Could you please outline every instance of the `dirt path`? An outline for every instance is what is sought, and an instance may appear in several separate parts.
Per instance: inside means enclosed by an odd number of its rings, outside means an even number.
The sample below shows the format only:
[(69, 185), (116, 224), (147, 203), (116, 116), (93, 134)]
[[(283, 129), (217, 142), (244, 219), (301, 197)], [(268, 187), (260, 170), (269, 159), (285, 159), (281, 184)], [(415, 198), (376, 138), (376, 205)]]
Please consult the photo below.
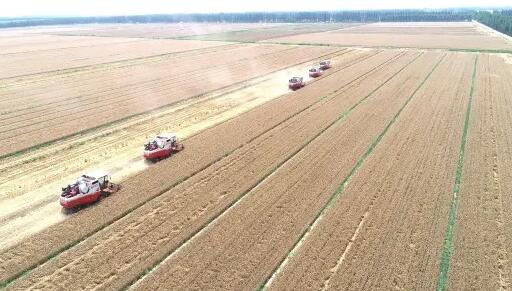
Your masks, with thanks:
[[(48, 254), (59, 252), (78, 243), (85, 237), (103, 228), (118, 219), (126, 215), (152, 198), (162, 195), (177, 184), (227, 156), (241, 146), (322, 100), (324, 96), (337, 87), (336, 91), (355, 85), (357, 81), (368, 77), (368, 73), (382, 68), (397, 53), (383, 53), (375, 55), (375, 51), (367, 55), (350, 57), (340, 62), (341, 68), (333, 68), (331, 72), (310, 86), (267, 103), (235, 118), (189, 138), (187, 142), (187, 150), (172, 158), (157, 164), (126, 182), (122, 191), (95, 206), (87, 209), (59, 224), (55, 225), (14, 247), (0, 254), (0, 268), (3, 280), (14, 277), (30, 267), (47, 259)], [(78, 226), (81, 231), (76, 233)], [(168, 167), (174, 171), (167, 171)], [(89, 222), (96, 221), (95, 225)]]
[(308, 236), (290, 257), (282, 270), (270, 284), (271, 290), (286, 287), (343, 290), (434, 289), (439, 269), (439, 256), (441, 252), (458, 155), (465, 110), (468, 98), (474, 55), (449, 54), (440, 64), (404, 110), (396, 122), (355, 175), (348, 181), (339, 197), (313, 226)]
[(510, 165), (512, 153), (510, 149), (511, 133), (511, 106), (510, 95), (512, 88), (509, 84), (512, 66), (498, 56), (480, 55), (476, 72), (475, 89), (472, 116), (470, 123), (465, 165), (460, 188), (459, 203), (455, 225), (452, 259), (447, 287), (452, 290), (479, 289), (508, 290), (511, 283), (512, 267), (510, 262), (512, 239), (511, 233), (512, 220), (507, 207), (512, 201), (509, 194), (512, 187), (509, 179), (512, 175)]

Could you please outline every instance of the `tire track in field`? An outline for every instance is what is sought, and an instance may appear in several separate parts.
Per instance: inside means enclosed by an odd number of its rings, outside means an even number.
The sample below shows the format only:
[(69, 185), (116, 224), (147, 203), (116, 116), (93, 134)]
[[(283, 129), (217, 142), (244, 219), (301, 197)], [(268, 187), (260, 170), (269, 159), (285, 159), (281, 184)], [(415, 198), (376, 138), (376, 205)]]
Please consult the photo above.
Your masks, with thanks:
[[(117, 102), (131, 100), (139, 98), (140, 96), (126, 98), (124, 92), (115, 92), (122, 88), (120, 86), (92, 93), (88, 93), (81, 95), (30, 106), (2, 114), (0, 120), (4, 121), (16, 118), (16, 120), (2, 123), (2, 127), (17, 123), (26, 122), (33, 119), (41, 118), (43, 116), (38, 115), (21, 119), (17, 118), (28, 115), (47, 112), (58, 117), (63, 117), (75, 114), (76, 112), (68, 112), (71, 110), (84, 107), (88, 110), (79, 111), (81, 112), (94, 110)], [(297, 50), (297, 48), (274, 51), (255, 56), (238, 59), (232, 62), (223, 63), (190, 71), (185, 71), (174, 76), (166, 76), (138, 82), (134, 84), (130, 84), (127, 88), (133, 94), (148, 92), (148, 88), (158, 88), (158, 90), (150, 90), (152, 94), (164, 91), (177, 85), (181, 87), (188, 87), (197, 83), (198, 80), (193, 78), (204, 78), (210, 75), (222, 73), (228, 68), (234, 72), (240, 69), (244, 69), (247, 65), (246, 61), (257, 60), (263, 63), (267, 62), (271, 63), (281, 58), (280, 54), (292, 50)], [(39, 107), (52, 106), (51, 108), (41, 108)], [(4, 129), (1, 133), (6, 132)], [(62, 112), (67, 114), (60, 114)], [(116, 94), (110, 94), (111, 92)], [(29, 126), (30, 124), (23, 126)]]
[(505, 231), (504, 230), (506, 221), (504, 215), (503, 191), (501, 186), (500, 165), (500, 159), (497, 153), (499, 152), (497, 142), (498, 139), (497, 134), (497, 128), (495, 127), (496, 117), (494, 113), (494, 104), (491, 104), (490, 113), (490, 120), (493, 125), (491, 129), (491, 141), (494, 153), (496, 153), (493, 158), (493, 186), (496, 190), (498, 194), (498, 209), (499, 207), (497, 222), (499, 233), (497, 240), (499, 241), (498, 258), (497, 266), (498, 264), (499, 284), (501, 290), (507, 290), (510, 283), (508, 272), (507, 273), (506, 268), (508, 253), (506, 243)]
[[(268, 52), (262, 51), (261, 54), (255, 55), (251, 48), (247, 48), (246, 54), (252, 54), (252, 56), (243, 57), (239, 59), (235, 59), (231, 62), (223, 63), (219, 63), (212, 66), (202, 66), (180, 69), (178, 73), (174, 76), (170, 73), (162, 77), (158, 77), (141, 81), (133, 82), (122, 86), (110, 87), (105, 90), (96, 91), (92, 93), (81, 94), (77, 96), (67, 97), (40, 103), (36, 105), (32, 105), (7, 112), (2, 113), (0, 116), (8, 116), (0, 119), (1, 120), (6, 120), (25, 115), (34, 113), (47, 111), (49, 109), (38, 109), (42, 107), (53, 105), (52, 110), (57, 104), (58, 106), (78, 104), (81, 102), (92, 100), (109, 100), (115, 98), (100, 98), (102, 93), (106, 96), (111, 96), (110, 92), (114, 92), (124, 88), (129, 88), (131, 92), (135, 89), (145, 88), (149, 85), (154, 86), (175, 84), (186, 76), (188, 79), (195, 76), (208, 73), (214, 73), (227, 67), (232, 68), (233, 65), (243, 67), (244, 64), (240, 64), (240, 62), (251, 60), (284, 52), (298, 49), (295, 47), (292, 48), (278, 49)], [(30, 96), (24, 95), (18, 99), (29, 101), (38, 101), (37, 98), (25, 100)], [(103, 81), (108, 81), (112, 76), (105, 75)], [(98, 85), (99, 80), (95, 79), (88, 81)], [(168, 62), (159, 62), (157, 66), (163, 66)], [(66, 110), (59, 109), (51, 112), (60, 112)], [(81, 87), (86, 86), (92, 86), (89, 83), (84, 85), (79, 85)], [(11, 96), (9, 96), (3, 101), (9, 101)], [(25, 113), (15, 114), (24, 111), (30, 111)], [(193, 62), (196, 60), (187, 60)], [(77, 85), (79, 84), (70, 84), (71, 85)], [(76, 79), (72, 82), (75, 83)]]
[(441, 260), (436, 289), (439, 291), (445, 290), (449, 270), (453, 244), (453, 236), (457, 215), (457, 211), (459, 203), (459, 195), (461, 180), (463, 172), (464, 159), (466, 143), (468, 133), (472, 103), (475, 81), (477, 70), (478, 53), (474, 61), (468, 104), (466, 110), (464, 123), (461, 140), (459, 156), (455, 173), (455, 179), (452, 191), (452, 199), (450, 204), (449, 213), (441, 256)]
[[(101, 65), (107, 65), (116, 64), (128, 61), (139, 60), (149, 58), (147, 57), (166, 56), (173, 55), (181, 53), (185, 53), (202, 50), (209, 47), (202, 47), (200, 48), (196, 48), (180, 51), (158, 54), (147, 56), (138, 57), (121, 59), (121, 60), (103, 62), (97, 63), (90, 65), (85, 65), (66, 68), (54, 70), (44, 71), (33, 73), (23, 74), (11, 76), (0, 78), (0, 82), (11, 80), (19, 78), (23, 78), (37, 76), (43, 74), (58, 74), (65, 73), (69, 71), (83, 70), (94, 66)], [(232, 44), (221, 44), (220, 46), (228, 46)]]
[[(99, 225), (80, 239), (70, 242), (43, 258), (30, 265), (30, 267), (20, 270), (15, 273), (3, 278), (0, 285), (7, 285), (26, 274), (40, 265), (52, 259), (61, 253), (67, 250), (85, 240), (86, 238), (103, 229), (112, 223), (124, 217), (136, 209), (144, 205), (153, 199), (157, 198), (177, 185), (187, 180), (191, 177), (223, 159), (235, 151), (252, 142), (264, 134), (312, 107), (319, 102), (328, 97), (329, 96), (325, 96), (312, 103), (291, 115), (257, 135), (251, 138), (245, 143), (239, 146), (219, 157), (213, 160), (200, 168), (195, 170), (187, 176), (184, 177), (155, 194), (150, 198), (127, 209), (107, 222)], [(335, 93), (365, 77), (372, 72), (383, 68), (392, 59), (396, 58), (396, 55), (373, 67), (369, 70), (359, 75), (348, 83), (343, 85), (334, 91)], [(331, 77), (335, 74), (324, 76), (323, 79)], [(359, 63), (354, 63), (349, 65), (351, 66)], [(367, 59), (372, 56), (368, 56), (364, 58)]]
[[(284, 258), (278, 266), (264, 282), (261, 287), (263, 290), (269, 287), (274, 279), (286, 266), (290, 257), (292, 257), (302, 244), (308, 237), (312, 231), (324, 215), (343, 192), (345, 188), (350, 182), (351, 177), (353, 176), (362, 165), (367, 157), (373, 152), (373, 150), (380, 142), (389, 129), (394, 123), (404, 109), (432, 74), (444, 58), (446, 54), (435, 64), (433, 68), (417, 87), (383, 130), (377, 137), (364, 154), (359, 158), (357, 162), (335, 191), (331, 195), (327, 203), (320, 210), (313, 221), (310, 224), (307, 229), (303, 232), (287, 255)], [(353, 243), (357, 237), (371, 209), (372, 203), (363, 215), (350, 241), (336, 265), (331, 271), (331, 276), (325, 280), (323, 290), (328, 288), (330, 279), (334, 273), (338, 270), (340, 266), (343, 262), (347, 252), (349, 251)]]

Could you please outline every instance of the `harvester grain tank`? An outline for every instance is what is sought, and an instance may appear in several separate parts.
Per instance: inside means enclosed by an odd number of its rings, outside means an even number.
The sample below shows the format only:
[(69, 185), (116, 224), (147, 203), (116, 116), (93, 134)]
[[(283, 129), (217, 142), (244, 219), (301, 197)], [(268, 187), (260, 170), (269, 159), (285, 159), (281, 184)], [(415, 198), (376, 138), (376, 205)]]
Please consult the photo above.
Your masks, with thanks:
[(146, 160), (157, 161), (168, 157), (175, 153), (179, 152), (184, 148), (183, 144), (179, 143), (177, 139), (176, 134), (170, 133), (168, 134), (162, 134), (158, 135), (154, 138), (150, 139), (148, 142), (144, 144), (144, 151), (143, 155)]

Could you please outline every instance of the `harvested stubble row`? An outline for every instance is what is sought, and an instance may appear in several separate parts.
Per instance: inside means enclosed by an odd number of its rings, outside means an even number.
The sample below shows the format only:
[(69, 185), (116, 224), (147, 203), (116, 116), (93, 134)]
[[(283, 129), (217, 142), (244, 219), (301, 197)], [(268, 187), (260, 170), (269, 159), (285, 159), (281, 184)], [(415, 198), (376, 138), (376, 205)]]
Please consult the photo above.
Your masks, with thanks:
[[(105, 74), (105, 72), (136, 66), (153, 64), (154, 66), (159, 65), (165, 65), (166, 62), (171, 62), (171, 64), (187, 57), (192, 58), (200, 56), (208, 56), (213, 53), (220, 52), (223, 50), (232, 50), (240, 48), (247, 44), (228, 44), (218, 46), (168, 53), (130, 59), (83, 66), (75, 68), (64, 69), (55, 71), (50, 71), (18, 77), (9, 78), (0, 80), (0, 88), (2, 88), (2, 95), (17, 93), (20, 98), (25, 96), (24, 92), (28, 93), (29, 97), (37, 93), (46, 92), (40, 84), (52, 85), (57, 90), (75, 89), (65, 85), (75, 83), (76, 86), (85, 86), (89, 83), (99, 79), (108, 80), (108, 77), (112, 78), (112, 74)], [(195, 66), (196, 64), (187, 63), (186, 68)], [(124, 71), (117, 71), (117, 74), (125, 74)], [(83, 76), (80, 82), (76, 79), (79, 76)], [(18, 87), (23, 87), (23, 91), (17, 90)], [(168, 69), (174, 69), (174, 66), (168, 66)], [(127, 76), (114, 76), (117, 78), (122, 78)], [(6, 98), (0, 98), (1, 101)], [(146, 77), (144, 75), (139, 77)]]
[(422, 27), (416, 28), (398, 29), (394, 25), (386, 27), (387, 24), (369, 24), (347, 29), (282, 37), (269, 40), (269, 42), (288, 43), (294, 43), (323, 44), (347, 46), (387, 47), (432, 48), (455, 49), (470, 49), (508, 50), (512, 49), (512, 43), (501, 37), (494, 35), (483, 33), (477, 29), (477, 24), (473, 23), (458, 22), (454, 24), (462, 29), (456, 28), (448, 23), (441, 23), (438, 27), (430, 29), (430, 33)]
[[(21, 155), (0, 160), (0, 194), (0, 201), (6, 197), (11, 197), (16, 193), (23, 193), (46, 181), (59, 178), (67, 172), (78, 171), (83, 167), (83, 160), (86, 156), (88, 163), (95, 162), (100, 163), (104, 158), (109, 156), (112, 147), (118, 147), (120, 142), (134, 139), (138, 140), (142, 137), (154, 134), (156, 128), (174, 128), (168, 126), (173, 123), (185, 126), (194, 120), (201, 120), (204, 116), (204, 109), (213, 112), (221, 109), (224, 105), (214, 103), (215, 96), (213, 99), (198, 101), (192, 105), (187, 105), (188, 114), (184, 115), (182, 111), (175, 111), (178, 113), (162, 116), (155, 110), (140, 117), (151, 118), (151, 122), (147, 122), (143, 125), (137, 122), (141, 119), (123, 121), (105, 129), (92, 132), (88, 135), (83, 135), (68, 139), (60, 140), (58, 144), (54, 144), (50, 147), (46, 147)], [(359, 51), (347, 50), (330, 58), (335, 68), (326, 72), (331, 73), (341, 69), (340, 64), (345, 66), (348, 62), (366, 58), (372, 55)], [(222, 95), (213, 95), (223, 98), (222, 92), (230, 93), (241, 88), (237, 87), (226, 91), (218, 92)], [(136, 130), (127, 124), (135, 125)], [(198, 111), (189, 109), (198, 107)], [(92, 142), (95, 146), (86, 146)], [(232, 102), (240, 102), (238, 98)], [(26, 183), (28, 178), (31, 183)], [(208, 107), (202, 107), (209, 103)], [(25, 185), (19, 187), (20, 183)]]
[(117, 43), (124, 43), (137, 41), (141, 41), (137, 39), (125, 38), (103, 38), (84, 36), (72, 36), (70, 37), (66, 36), (44, 35), (33, 35), (21, 36), (11, 36), (1, 37), (2, 42), (0, 44), (0, 56), (12, 54), (21, 54), (31, 52), (39, 51), (56, 50), (65, 48), (94, 46), (114, 44)]
[[(59, 80), (57, 84), (52, 84), (52, 91), (48, 93), (45, 89), (48, 84), (44, 81), (32, 86), (25, 86), (12, 89), (2, 89), (0, 102), (6, 107), (2, 115), (2, 120), (6, 120), (21, 116), (25, 119), (31, 116), (37, 117), (40, 112), (49, 112), (51, 107), (61, 113), (80, 105), (94, 105), (93, 101), (112, 100), (123, 100), (119, 94), (122, 89), (132, 91), (147, 91), (152, 88), (161, 90), (178, 82), (182, 83), (185, 77), (191, 78), (208, 74), (221, 73), (227, 67), (235, 69), (239, 66), (239, 62), (245, 62), (253, 58), (265, 58), (280, 53), (289, 52), (295, 48), (266, 48), (262, 47), (261, 50), (254, 48), (227, 48), (223, 49), (236, 55), (230, 58), (228, 52), (219, 51), (195, 57), (186, 56), (151, 64), (144, 64), (128, 68), (110, 69), (101, 73), (94, 71), (71, 78), (65, 82)], [(13, 97), (26, 102), (25, 104), (18, 104), (12, 101)], [(219, 57), (214, 61), (205, 64), (209, 57)], [(218, 58), (226, 59), (228, 56), (231, 62), (222, 62)], [(185, 66), (187, 59), (194, 65)], [(135, 83), (136, 76), (140, 76)], [(80, 81), (83, 77), (86, 81)], [(113, 80), (112, 76), (117, 76)], [(108, 84), (115, 81), (112, 85)]]
[(455, 234), (453, 238), (453, 247), (452, 260), (447, 287), (451, 290), (506, 290), (510, 288), (512, 272), (511, 258), (512, 242), (512, 215), (508, 206), (512, 205), (512, 154), (510, 145), (512, 144), (512, 105), (510, 97), (512, 93), (512, 65), (506, 64), (501, 56), (480, 55), (477, 65), (472, 108), (463, 174), (460, 187), (458, 211), (455, 222)]
[(242, 61), (231, 67), (221, 66), (211, 69), (204, 69), (199, 73), (190, 76), (185, 74), (181, 77), (181, 81), (171, 80), (169, 86), (161, 85), (159, 89), (149, 85), (145, 90), (132, 92), (119, 90), (121, 100), (111, 100), (99, 101), (90, 106), (80, 106), (58, 116), (44, 115), (42, 119), (28, 123), (22, 122), (10, 125), (2, 126), (0, 130), (0, 155), (10, 153), (42, 143), (112, 122), (119, 119), (203, 94), (207, 92), (240, 82), (297, 64), (333, 53), (340, 49), (327, 48), (303, 47), (294, 50), (276, 53)]
[[(256, 288), (269, 277), (308, 226), (329, 200), (332, 193), (348, 174), (375, 138), (381, 134), (434, 64), (437, 54), (428, 54), (418, 58), (402, 71), (375, 82), (379, 87), (368, 85), (374, 79), (362, 82), (359, 86), (367, 88), (365, 93), (361, 88), (344, 92), (339, 96), (344, 100), (351, 99), (353, 95), (365, 99), (349, 110), (343, 112), (344, 119), (334, 123), (316, 139), (249, 194), (234, 207), (203, 232), (166, 260), (135, 286), (141, 290), (172, 289), (206, 289), (204, 288), (239, 290)], [(312, 114), (312, 118), (321, 118), (326, 109), (321, 108)], [(389, 66), (390, 73), (398, 71)]]
[(0, 65), (3, 69), (0, 72), (0, 79), (9, 78), (31, 74), (65, 69), (103, 63), (157, 55), (222, 45), (222, 42), (207, 42), (183, 40), (140, 40), (129, 42), (104, 44), (100, 46), (65, 48), (41, 51), (33, 51), (24, 53), (0, 55)]
[[(156, 88), (160, 90), (170, 88), (185, 77), (195, 77), (206, 74), (213, 74), (226, 69), (227, 66), (239, 66), (239, 62), (246, 61), (252, 58), (263, 58), (279, 52), (288, 51), (295, 48), (277, 47), (252, 47), (226, 46), (222, 48), (207, 49), (196, 52), (171, 56), (146, 58), (134, 61), (120, 62), (115, 65), (93, 66), (76, 73), (71, 72), (58, 77), (52, 76), (44, 76), (29, 83), (24, 80), (16, 80), (5, 85), (0, 92), (1, 115), (0, 120), (4, 121), (5, 125), (18, 121), (24, 121), (47, 113), (57, 115), (68, 112), (68, 108), (97, 104), (94, 102), (102, 102), (114, 100), (128, 100), (141, 93), (153, 92), (149, 88)], [(231, 60), (228, 62), (220, 62), (222, 58)], [(127, 91), (131, 93), (129, 97), (123, 97)]]
[(470, 54), (449, 54), (440, 64), (408, 104), (392, 127), (355, 175), (351, 179), (345, 189), (316, 224), (307, 237), (272, 283), (271, 290), (285, 287), (342, 290), (431, 290), (435, 289), (453, 185), (459, 154), (461, 139), (475, 56)]
[[(180, 184), (163, 195), (138, 209), (124, 219), (109, 227), (81, 243), (19, 281), (43, 287), (60, 286), (69, 286), (72, 281), (77, 289), (92, 287), (117, 289), (135, 280), (148, 268), (152, 266), (196, 232), (212, 219), (234, 203), (239, 197), (251, 189), (304, 146), (305, 142), (317, 136), (342, 113), (409, 63), (416, 53), (401, 54), (399, 58), (376, 72), (371, 79), (361, 80), (339, 94), (334, 95), (266, 133), (209, 168)], [(113, 272), (112, 266), (117, 266)]]
[[(1, 112), (2, 126), (7, 126), (17, 122), (27, 122), (36, 118), (41, 118), (42, 113), (57, 116), (72, 113), (82, 106), (88, 106), (101, 105), (107, 102), (128, 100), (138, 93), (153, 93), (155, 89), (162, 90), (177, 83), (182, 84), (185, 77), (190, 78), (203, 75), (207, 72), (213, 74), (223, 69), (227, 66), (231, 67), (239, 62), (284, 51), (289, 51), (291, 48), (275, 47), (235, 47), (231, 46), (213, 51), (201, 50), (201, 53), (194, 56), (186, 55), (164, 60), (157, 63), (143, 64), (133, 67), (111, 68), (101, 73), (95, 70), (53, 83), (45, 82), (44, 78), (36, 84), (12, 88), (3, 88), (0, 93), (0, 103), (4, 107)], [(53, 89), (48, 93), (48, 85)], [(224, 60), (229, 57), (230, 63)], [(125, 97), (127, 91), (131, 93)], [(193, 64), (186, 65), (187, 61)], [(214, 57), (214, 61), (208, 60)]]
[(53, 254), (61, 252), (65, 248), (69, 247), (120, 218), (146, 201), (167, 191), (177, 184), (218, 161), (238, 148), (321, 100), (321, 96), (332, 92), (332, 88), (342, 88), (366, 75), (370, 71), (380, 66), (396, 54), (382, 53), (346, 67), (351, 70), (343, 70), (338, 73), (326, 76), (311, 86), (267, 103), (240, 116), (201, 133), (187, 140), (187, 150), (168, 160), (164, 161), (126, 182), (123, 189), (118, 194), (111, 197), (95, 207), (89, 208), (82, 211), (77, 215), (36, 235), (20, 244), (0, 254), (0, 273), (2, 281), (15, 277), (36, 264), (44, 261)]
[[(216, 61), (213, 65), (217, 64), (218, 60), (214, 57), (227, 58), (223, 61), (235, 61), (239, 58), (244, 58), (251, 57), (250, 53), (252, 50), (252, 56), (256, 56), (271, 52), (293, 48), (295, 46), (262, 46), (247, 44), (225, 44), (225, 45), (202, 48), (148, 56), (84, 66), (80, 67), (46, 72), (20, 77), (10, 78), (1, 80), (2, 92), (10, 94), (17, 93), (22, 97), (26, 95), (22, 93), (27, 91), (28, 97), (31, 97), (37, 93), (43, 93), (45, 89), (40, 87), (40, 83), (52, 85), (59, 90), (77, 90), (74, 88), (69, 88), (68, 83), (77, 83), (76, 86), (86, 86), (87, 84), (101, 80), (106, 81), (113, 77), (121, 79), (134, 77), (127, 74), (131, 72), (131, 67), (137, 66), (135, 73), (146, 73), (136, 77), (147, 79), (156, 79), (162, 74), (193, 71), (201, 68), (208, 67), (209, 63), (205, 61)], [(158, 69), (158, 74), (153, 74), (149, 69)], [(23, 86), (24, 91), (19, 91), (16, 87)], [(6, 88), (12, 90), (7, 92)], [(228, 52), (232, 52), (231, 56)]]
[(313, 24), (310, 23), (306, 24), (300, 24), (286, 25), (239, 31), (230, 31), (203, 35), (184, 37), (183, 39), (209, 40), (226, 41), (253, 42), (288, 36), (302, 34), (303, 34), (341, 29), (361, 24), (345, 23), (319, 23)]

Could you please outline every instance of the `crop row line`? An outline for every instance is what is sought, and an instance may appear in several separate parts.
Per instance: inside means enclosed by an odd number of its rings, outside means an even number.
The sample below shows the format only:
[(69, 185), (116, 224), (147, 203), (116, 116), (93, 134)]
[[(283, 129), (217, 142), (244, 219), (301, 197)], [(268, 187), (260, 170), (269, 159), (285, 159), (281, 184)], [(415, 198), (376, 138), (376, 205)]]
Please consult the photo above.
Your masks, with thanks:
[(443, 244), (439, 271), (436, 290), (441, 291), (445, 290), (450, 265), (453, 243), (453, 237), (459, 202), (459, 196), (460, 186), (463, 170), (465, 151), (470, 119), (474, 89), (477, 68), (478, 54), (474, 61), (469, 98), (466, 110), (460, 147), (459, 154), (455, 175), (455, 179), (452, 191), (452, 196), (449, 213)]
[[(392, 76), (386, 80), (369, 94), (364, 97), (348, 109), (343, 112), (334, 120), (323, 128), (316, 134), (304, 143), (296, 150), (289, 155), (281, 162), (245, 191), (239, 195), (231, 202), (227, 205), (216, 215), (210, 219), (189, 236), (180, 242), (178, 247), (171, 250), (153, 265), (140, 274), (138, 278), (127, 284), (123, 289), (127, 289), (141, 280), (148, 274), (150, 273), (169, 257), (180, 250), (183, 246), (187, 244), (218, 221), (218, 219), (227, 213), (237, 205), (245, 197), (255, 189), (283, 167), (290, 161), (294, 159), (297, 155), (303, 151), (315, 140), (321, 136), (328, 130), (336, 125), (343, 120), (358, 106), (362, 103), (370, 96), (383, 86), (391, 79), (417, 59), (418, 59), (421, 54), (409, 62)], [(342, 93), (333, 95), (330, 99), (333, 99)]]
[[(444, 55), (436, 64), (408, 98), (386, 126), (383, 131), (379, 134), (369, 146), (365, 153), (359, 157), (357, 161), (351, 170), (331, 195), (329, 199), (323, 207), (319, 211), (315, 217), (308, 226), (302, 233), (296, 241), (294, 245), (280, 263), (260, 286), (259, 290), (264, 290), (271, 284), (273, 280), (286, 266), (289, 260), (307, 238), (317, 224), (334, 203), (341, 195), (344, 191), (350, 180), (353, 177), (369, 155), (373, 152), (374, 148), (379, 144), (382, 139), (398, 118), (401, 113), (424, 84), (429, 78), (444, 58)], [(372, 95), (378, 88), (369, 94), (366, 98)], [(385, 82), (390, 80), (398, 74), (398, 72)]]

